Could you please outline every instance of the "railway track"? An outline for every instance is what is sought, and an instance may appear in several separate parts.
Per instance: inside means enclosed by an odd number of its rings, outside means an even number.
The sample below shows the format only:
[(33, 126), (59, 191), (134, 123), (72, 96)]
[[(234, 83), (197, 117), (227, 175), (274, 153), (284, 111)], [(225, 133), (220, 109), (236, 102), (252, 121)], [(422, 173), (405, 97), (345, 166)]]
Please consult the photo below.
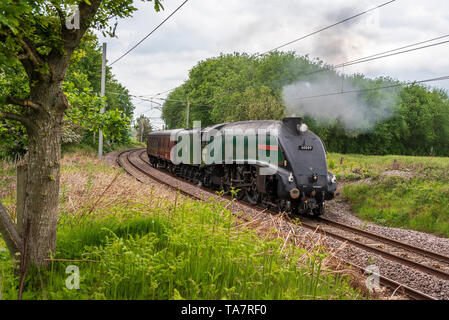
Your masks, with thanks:
[[(364, 230), (324, 218), (314, 219), (302, 218), (298, 222), (301, 226), (330, 237), (345, 242), (369, 252), (371, 252), (384, 258), (404, 265), (444, 280), (449, 280), (449, 257), (409, 245), (409, 244), (392, 239)], [(173, 185), (165, 180), (159, 175), (149, 173), (153, 170), (176, 179), (183, 183), (187, 183), (197, 188), (198, 186), (185, 180), (153, 168), (147, 159), (145, 159), (145, 149), (129, 149), (120, 152), (117, 156), (117, 164), (127, 172), (143, 182), (138, 175), (142, 175), (176, 190), (189, 197), (204, 201), (197, 193), (184, 190), (182, 187)], [(413, 299), (426, 300), (437, 300), (436, 298), (425, 293), (388, 278), (380, 275), (379, 278), (381, 284), (395, 291), (399, 289), (404, 294)], [(362, 273), (366, 270), (363, 267), (342, 259), (344, 263), (350, 265)], [(207, 192), (213, 194), (210, 190), (200, 187), (203, 192)], [(245, 203), (244, 205), (255, 209), (255, 206)], [(256, 210), (263, 210), (259, 206)]]
[(422, 249), (414, 247), (404, 243), (344, 224), (340, 223), (324, 218), (320, 218), (315, 221), (307, 219), (301, 219), (301, 225), (305, 227), (348, 243), (370, 252), (374, 253), (389, 260), (394, 261), (413, 268), (425, 273), (430, 274), (444, 280), (449, 280), (449, 257), (441, 255)]

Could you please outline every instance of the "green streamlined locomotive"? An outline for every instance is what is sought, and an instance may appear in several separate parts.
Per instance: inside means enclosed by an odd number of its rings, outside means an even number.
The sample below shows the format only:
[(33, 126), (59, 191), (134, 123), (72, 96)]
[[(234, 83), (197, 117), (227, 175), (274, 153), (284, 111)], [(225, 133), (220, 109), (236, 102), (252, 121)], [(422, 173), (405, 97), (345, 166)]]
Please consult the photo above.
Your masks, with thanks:
[(227, 192), (235, 190), (234, 194), (240, 199), (246, 198), (248, 202), (265, 206), (276, 206), (279, 210), (318, 216), (324, 212), (324, 201), (333, 199), (337, 186), (335, 176), (328, 171), (324, 145), (318, 136), (309, 130), (300, 118), (285, 118), (281, 121), (267, 120), (226, 123), (202, 128), (167, 130), (152, 132), (147, 136), (147, 151), (150, 162), (153, 166), (165, 168), (174, 174), (206, 187)]

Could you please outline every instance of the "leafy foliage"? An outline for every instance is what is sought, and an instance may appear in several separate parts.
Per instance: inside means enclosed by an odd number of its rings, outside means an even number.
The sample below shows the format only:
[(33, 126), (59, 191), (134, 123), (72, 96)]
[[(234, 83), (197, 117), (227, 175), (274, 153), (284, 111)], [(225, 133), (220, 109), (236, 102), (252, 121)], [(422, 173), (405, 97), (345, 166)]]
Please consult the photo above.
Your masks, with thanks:
[(141, 114), (135, 121), (134, 128), (136, 131), (136, 135), (139, 142), (144, 142), (146, 141), (146, 137), (152, 130), (150, 119), (143, 114)]
[[(449, 155), (449, 99), (447, 93), (442, 90), (430, 89), (421, 85), (406, 85), (389, 78), (369, 79), (360, 74), (342, 76), (329, 68), (320, 60), (312, 60), (307, 56), (298, 56), (291, 52), (274, 52), (261, 56), (253, 56), (238, 53), (223, 55), (200, 62), (190, 71), (188, 80), (169, 94), (163, 108), (162, 116), (168, 128), (184, 127), (186, 116), (186, 100), (190, 101), (190, 121), (200, 120), (204, 126), (218, 123), (247, 120), (278, 119), (290, 115), (281, 96), (284, 86), (303, 80), (311, 81), (324, 71), (337, 82), (345, 83), (362, 91), (356, 94), (359, 102), (367, 105), (374, 117), (381, 118), (369, 130), (365, 130), (367, 123), (357, 123), (356, 129), (348, 130), (340, 119), (336, 118), (326, 121), (302, 114), (309, 127), (321, 137), (329, 151), (347, 153), (379, 154), (432, 155)], [(371, 90), (375, 88), (397, 84), (396, 88), (385, 90)], [(381, 117), (386, 104), (392, 105), (386, 117)]]
[[(129, 142), (129, 130), (134, 107), (128, 94), (128, 90), (115, 79), (108, 66), (106, 74), (106, 98), (104, 102), (98, 96), (100, 91), (101, 65), (102, 54), (96, 36), (92, 33), (86, 33), (79, 47), (72, 56), (64, 83), (63, 90), (70, 105), (64, 120), (62, 142), (64, 146), (78, 144), (82, 142), (97, 145), (93, 141), (93, 134), (102, 128), (109, 145), (121, 145)], [(25, 129), (19, 122), (1, 119), (0, 124), (0, 136), (2, 137), (0, 145), (0, 158), (12, 158), (16, 155), (22, 155), (26, 152), (27, 140)], [(0, 71), (1, 92), (6, 95), (16, 95), (25, 97), (27, 93), (26, 74), (20, 70), (20, 65), (4, 66)], [(102, 116), (99, 112), (101, 106), (105, 106), (105, 112)]]

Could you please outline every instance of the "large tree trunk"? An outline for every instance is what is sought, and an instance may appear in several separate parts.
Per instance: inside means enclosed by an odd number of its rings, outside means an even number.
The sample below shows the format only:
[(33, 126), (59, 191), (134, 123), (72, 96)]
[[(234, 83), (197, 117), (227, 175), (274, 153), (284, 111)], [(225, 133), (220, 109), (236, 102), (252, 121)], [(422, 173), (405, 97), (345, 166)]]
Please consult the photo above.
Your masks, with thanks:
[[(55, 252), (58, 211), (58, 203), (60, 172), (61, 132), (63, 113), (57, 111), (58, 107), (47, 107), (45, 111), (39, 112), (33, 126), (28, 129), (28, 138), (29, 142), (27, 155), (18, 167), (17, 176), (17, 226), (18, 232), (22, 239), (23, 247), (26, 251), (23, 258), (27, 265), (42, 265), (47, 263), (51, 253)], [(39, 97), (43, 106), (57, 102), (46, 99), (51, 97), (53, 99), (59, 95), (52, 94), (48, 87), (44, 90), (40, 90)]]
[[(17, 226), (13, 222), (0, 202), (0, 232), (12, 254), (22, 252), (22, 267), (31, 264), (39, 266), (45, 264), (56, 247), (56, 240), (60, 170), (60, 151), (62, 124), (64, 113), (68, 106), (67, 101), (61, 89), (61, 85), (70, 62), (71, 57), (91, 23), (101, 3), (101, 0), (81, 1), (78, 7), (80, 20), (78, 29), (67, 29), (65, 25), (65, 15), (62, 8), (54, 4), (55, 8), (59, 15), (61, 24), (59, 32), (55, 30), (55, 35), (61, 38), (61, 45), (49, 44), (52, 48), (48, 54), (43, 54), (37, 50), (37, 45), (33, 41), (35, 37), (28, 39), (19, 33), (9, 35), (20, 47), (20, 59), (29, 81), (30, 95), (24, 100), (13, 97), (7, 98), (7, 104), (19, 106), (23, 108), (19, 113), (2, 111), (0, 117), (20, 122), (26, 127), (28, 136), (28, 151), (26, 157), (18, 168), (17, 191)], [(3, 34), (2, 41), (7, 38)]]

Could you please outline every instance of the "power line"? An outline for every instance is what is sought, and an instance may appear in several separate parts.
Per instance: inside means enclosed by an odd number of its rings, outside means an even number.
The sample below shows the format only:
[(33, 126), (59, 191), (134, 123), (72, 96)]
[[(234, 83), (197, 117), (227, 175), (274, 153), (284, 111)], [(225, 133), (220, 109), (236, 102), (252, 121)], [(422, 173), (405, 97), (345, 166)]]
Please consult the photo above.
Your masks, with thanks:
[(291, 98), (294, 100), (301, 100), (317, 98), (337, 95), (351, 93), (357, 93), (378, 90), (392, 88), (397, 87), (417, 84), (421, 83), (432, 82), (436, 81), (449, 80), (449, 75), (445, 76), (444, 76), (436, 78), (432, 78), (423, 80), (415, 81), (411, 81), (404, 83), (399, 83), (386, 86), (370, 88), (354, 90), (343, 91), (339, 92), (328, 93), (317, 95), (301, 97)]
[[(259, 56), (279, 49), (295, 42), (299, 41), (316, 34), (348, 21), (375, 10), (387, 5), (391, 3), (397, 1), (395, 0), (391, 0), (389, 1), (384, 3), (370, 9), (366, 10), (362, 12), (345, 19), (333, 24), (315, 31), (296, 39), (284, 44), (270, 50), (269, 50), (257, 55)], [(152, 97), (155, 97), (159, 95), (173, 90), (177, 88), (177, 87), (170, 89), (155, 95)]]
[(377, 57), (373, 57), (368, 59), (360, 60), (362, 61), (348, 62), (338, 66), (339, 67), (349, 66), (352, 65), (364, 62), (366, 62), (383, 58), (396, 55), (405, 53), (409, 52), (423, 49), (439, 45), (444, 44), (449, 42), (449, 40), (445, 41), (444, 41), (433, 44), (428, 45), (416, 48), (410, 49), (389, 54)]
[[(181, 102), (187, 103), (189, 101), (185, 100), (170, 99), (164, 98), (155, 98), (153, 99), (158, 99), (166, 101), (170, 101)], [(210, 105), (201, 104), (197, 103), (190, 103), (191, 106), (196, 106), (211, 107)]]
[(121, 56), (115, 60), (111, 63), (108, 65), (110, 66), (122, 59), (125, 56), (133, 50), (151, 35), (161, 26), (172, 16), (183, 6), (190, 0), (186, 0), (178, 7), (166, 18), (156, 27), (147, 35), (135, 45)]
[[(328, 93), (318, 95), (301, 97), (291, 98), (294, 100), (303, 100), (316, 98), (323, 97), (338, 95), (352, 93), (358, 93), (372, 91), (387, 89), (397, 87), (417, 84), (438, 81), (449, 80), (449, 75), (440, 77), (422, 80), (405, 82), (406, 83), (398, 83), (390, 85), (379, 87), (370, 88), (354, 90), (342, 91), (338, 92)], [(266, 102), (264, 103), (258, 103), (264, 105), (274, 103), (272, 102)], [(250, 105), (244, 104), (243, 103), (235, 106), (248, 106)], [(140, 114), (151, 111), (152, 110), (147, 110)], [(153, 117), (155, 118), (159, 118), (163, 120), (163, 117)], [(194, 105), (196, 104), (191, 104)], [(207, 105), (202, 105), (205, 106)]]
[[(367, 62), (384, 58), (401, 54), (419, 50), (428, 48), (443, 44), (449, 43), (449, 40), (444, 41), (433, 44), (428, 45), (397, 52), (393, 51), (399, 50), (403, 48), (409, 47), (428, 42), (433, 41), (436, 39), (440, 39), (444, 37), (448, 37), (449, 35), (448, 35), (428, 40), (403, 47), (386, 51), (382, 53), (380, 53), (365, 57), (346, 62), (324, 69), (302, 74), (304, 76), (332, 70), (361, 63)], [(394, 52), (393, 54), (388, 52)], [(383, 54), (385, 53), (389, 53), (390, 54)]]
[[(305, 76), (309, 75), (328, 71), (344, 67), (379, 59), (410, 52), (419, 50), (443, 44), (449, 43), (449, 40), (436, 43), (428, 45), (410, 49), (398, 52), (394, 52), (399, 50), (412, 47), (418, 45), (449, 37), (449, 34), (422, 41), (404, 46), (397, 48), (374, 54), (360, 58), (348, 61), (323, 69), (302, 74), (300, 76)], [(152, 101), (156, 103), (153, 99), (168, 101), (186, 102), (186, 100), (181, 100), (162, 98), (156, 98), (156, 96), (167, 92), (177, 88), (174, 88), (155, 95), (138, 95), (126, 94), (114, 92), (108, 92), (106, 93), (120, 95), (129, 96), (146, 101)], [(149, 96), (146, 100), (145, 97)], [(197, 103), (192, 105), (198, 105)]]
[[(397, 0), (391, 0), (381, 4), (377, 6), (342, 20), (326, 27), (320, 29), (301, 37), (284, 44), (258, 55), (262, 55), (269, 52), (277, 50), (290, 44), (301, 40), (316, 34), (348, 21), (370, 12), (374, 10), (378, 9), (391, 3)], [(189, 0), (186, 0), (168, 17), (149, 34), (132, 48), (120, 57), (110, 64), (110, 66), (122, 58), (136, 47), (142, 42), (158, 28)], [(161, 92), (150, 97), (155, 97), (164, 93), (175, 90), (177, 87)]]
[(149, 95), (152, 97), (156, 97), (162, 94), (175, 90), (175, 89), (179, 86), (175, 87), (171, 89), (164, 91), (153, 95)]
[(380, 8), (396, 1), (397, 0), (392, 0), (362, 12), (347, 18), (328, 26), (322, 28), (305, 35), (293, 40), (269, 50), (257, 55), (263, 55), (270, 52), (275, 51), (286, 46), (298, 41), (302, 40), (318, 33), (326, 30), (343, 23), (358, 17), (372, 11)]
[(345, 64), (348, 63), (366, 59), (377, 56), (400, 50), (415, 46), (422, 44), (449, 37), (449, 34), (445, 35), (434, 38), (428, 40), (422, 41), (408, 45), (386, 51), (379, 53), (370, 55), (365, 57), (352, 60), (348, 62), (345, 62)]
[[(130, 94), (108, 91), (105, 93), (116, 95), (127, 96), (138, 99), (146, 99), (144, 100), (149, 101), (152, 99), (155, 99), (166, 100), (168, 99), (160, 98), (155, 98), (159, 95), (164, 93), (175, 89), (175, 88), (153, 95), (138, 95)], [(169, 99), (169, 100), (173, 100), (174, 101), (173, 99)], [(149, 100), (147, 99), (151, 99)]]
[[(366, 62), (379, 59), (414, 51), (423, 49), (447, 43), (449, 43), (449, 40), (440, 42), (437, 43), (410, 49), (398, 52), (393, 52), (401, 49), (415, 46), (419, 44), (427, 43), (435, 40), (444, 38), (449, 36), (449, 35), (443, 35), (445, 36), (438, 37), (412, 44), (383, 52), (371, 55), (366, 57), (353, 60), (336, 65), (329, 68), (311, 72), (302, 75), (305, 76), (331, 70), (360, 63)], [(154, 98), (146, 99), (141, 96), (129, 95), (141, 100), (146, 101), (158, 104), (160, 106), (164, 106), (152, 99), (156, 99), (166, 101), (170, 101), (187, 103), (187, 100), (182, 100), (162, 98)], [(377, 90), (377, 88), (369, 88), (371, 89), (355, 90), (328, 94), (315, 96), (311, 96), (310, 98), (329, 95), (354, 92), (360, 92), (372, 90)], [(432, 79), (412, 82), (415, 83), (427, 82), (431, 81), (446, 80), (444, 79), (436, 78), (436, 80)], [(382, 89), (400, 86), (405, 84), (398, 84), (390, 86), (380, 87)], [(190, 105), (198, 106), (211, 107), (210, 105), (206, 105), (194, 103)], [(126, 95), (120, 93), (107, 92), (113, 94)], [(303, 99), (307, 99), (309, 97), (304, 97)]]

